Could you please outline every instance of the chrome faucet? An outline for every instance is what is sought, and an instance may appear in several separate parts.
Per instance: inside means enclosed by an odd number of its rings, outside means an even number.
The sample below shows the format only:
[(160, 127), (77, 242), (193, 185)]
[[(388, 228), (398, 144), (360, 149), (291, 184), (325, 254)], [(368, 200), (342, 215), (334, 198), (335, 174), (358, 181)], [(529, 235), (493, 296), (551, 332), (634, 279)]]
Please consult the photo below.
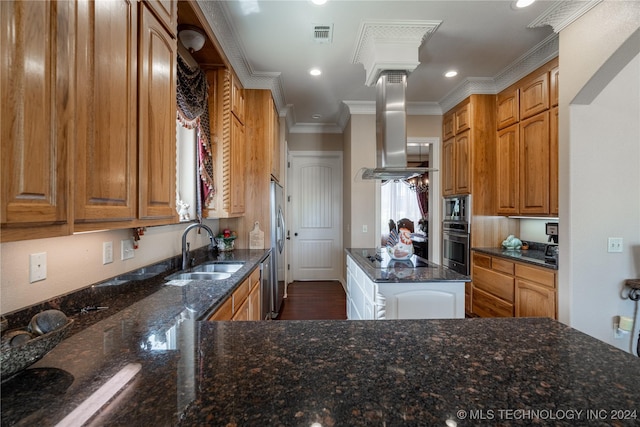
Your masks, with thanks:
[(189, 254), (190, 244), (186, 242), (188, 232), (194, 228), (204, 228), (208, 233), (211, 242), (210, 244), (210, 248), (213, 248), (214, 242), (214, 234), (212, 230), (206, 225), (201, 223), (193, 223), (186, 228), (183, 234), (182, 239), (182, 270), (186, 270), (190, 263)]

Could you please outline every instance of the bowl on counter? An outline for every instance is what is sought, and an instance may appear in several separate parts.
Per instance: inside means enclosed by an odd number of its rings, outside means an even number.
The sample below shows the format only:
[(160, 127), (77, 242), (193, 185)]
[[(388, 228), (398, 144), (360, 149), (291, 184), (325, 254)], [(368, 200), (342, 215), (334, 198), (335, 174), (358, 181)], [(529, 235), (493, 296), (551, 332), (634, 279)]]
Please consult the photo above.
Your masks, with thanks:
[[(69, 335), (74, 319), (68, 319), (64, 325), (50, 332), (37, 336), (31, 338), (27, 335), (29, 332), (27, 327), (8, 331), (3, 335), (2, 351), (0, 353), (0, 358), (1, 378), (3, 382), (28, 367), (42, 358), (57, 345)], [(13, 345), (3, 337), (11, 336), (26, 337), (26, 339), (20, 339), (17, 344), (13, 342)]]

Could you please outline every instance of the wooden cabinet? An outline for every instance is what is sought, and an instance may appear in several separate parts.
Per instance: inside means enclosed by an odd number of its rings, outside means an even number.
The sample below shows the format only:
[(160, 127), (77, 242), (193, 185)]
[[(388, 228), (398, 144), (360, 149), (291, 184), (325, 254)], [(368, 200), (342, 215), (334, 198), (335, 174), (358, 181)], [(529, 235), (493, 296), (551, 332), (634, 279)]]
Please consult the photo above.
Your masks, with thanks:
[(543, 68), (539, 73), (531, 75), (522, 80), (520, 84), (520, 119), (522, 120), (533, 116), (549, 108), (549, 71)]
[(507, 215), (519, 214), (519, 126), (515, 124), (499, 131), (498, 130), (496, 142), (497, 151), (496, 160), (496, 179), (497, 189), (496, 193), (497, 207), (497, 213)]
[(511, 88), (502, 92), (497, 95), (496, 105), (497, 109), (496, 115), (497, 121), (497, 128), (501, 129), (519, 122), (519, 88)]
[(275, 105), (272, 100), (269, 109), (270, 123), (271, 147), (271, 175), (276, 181), (280, 182), (281, 176), (281, 171), (282, 163), (281, 159), (282, 153), (280, 141), (280, 127), (279, 116)]
[[(176, 221), (175, 201), (176, 195), (176, 127), (175, 123), (176, 109), (176, 69), (177, 47), (176, 42), (150, 11), (147, 7), (142, 7), (140, 21), (138, 103), (138, 218), (143, 220), (154, 219), (166, 219), (167, 223)], [(167, 5), (173, 1), (161, 2)]]
[(549, 151), (549, 195), (550, 205), (549, 209), (552, 216), (558, 216), (559, 212), (559, 146), (558, 142), (559, 138), (558, 131), (558, 122), (559, 118), (558, 111), (558, 106), (551, 108), (549, 118), (550, 122)]
[(455, 135), (454, 152), (455, 175), (454, 182), (454, 194), (469, 194), (471, 191), (471, 140), (471, 131), (467, 129), (463, 133)]
[(77, 132), (75, 166), (75, 230), (82, 231), (107, 228), (124, 228), (130, 226), (165, 224), (177, 222), (175, 207), (175, 144), (176, 42), (147, 7), (147, 3), (132, 3), (128, 1), (98, 3), (78, 1), (78, 50), (77, 73), (83, 79), (78, 79), (77, 96)]
[(556, 274), (554, 270), (513, 261), (502, 257), (473, 252), (473, 301), (472, 305), (473, 313), (482, 317), (530, 317), (541, 316), (553, 318), (557, 318)]
[(549, 112), (543, 112), (520, 122), (519, 127), (520, 131), (519, 168), (520, 202), (520, 213), (525, 215), (534, 214), (549, 214), (550, 152), (549, 129)]
[[(493, 168), (490, 164), (495, 154), (495, 96), (487, 95), (471, 95), (443, 116), (443, 144), (441, 168), (442, 191), (444, 196), (464, 194), (471, 194), (475, 191), (484, 192), (483, 187), (494, 182)], [(482, 202), (477, 212), (484, 212), (484, 200), (480, 198)]]
[(231, 73), (231, 112), (236, 116), (240, 123), (245, 123), (245, 95), (244, 90), (241, 85), (238, 79)]
[(146, 4), (153, 12), (158, 19), (165, 27), (169, 33), (174, 37), (177, 33), (177, 0), (145, 0)]
[(550, 70), (550, 103), (552, 107), (557, 106), (559, 101), (559, 68), (560, 67), (556, 66)]
[(2, 95), (0, 129), (2, 165), (2, 189), (0, 199), (1, 238), (3, 242), (66, 235), (72, 232), (71, 218), (72, 210), (70, 180), (72, 146), (74, 135), (74, 48), (68, 41), (74, 32), (76, 3), (71, 2), (11, 1), (1, 1), (0, 6), (0, 89)]
[[(557, 102), (557, 59), (550, 62), (511, 87), (497, 95), (498, 114), (498, 127), (509, 125), (498, 130), (496, 141), (496, 203), (495, 212), (499, 215), (523, 215), (558, 216), (558, 110), (556, 106), (549, 110), (549, 93), (551, 93), (551, 103)], [(515, 103), (520, 92), (519, 106)]]
[(261, 301), (261, 292), (260, 288), (261, 274), (259, 268), (255, 268), (245, 280), (236, 288), (232, 294), (207, 320), (212, 321), (231, 320), (235, 321), (262, 320), (260, 315), (261, 311), (260, 305)]
[[(237, 115), (232, 111), (233, 87), (233, 75), (228, 69), (221, 69), (207, 72), (210, 90), (209, 103), (210, 112), (215, 112), (210, 119), (212, 136), (217, 138), (214, 160), (215, 180), (217, 191), (212, 202), (207, 207), (207, 218), (225, 218), (242, 216), (245, 211), (245, 163), (246, 155), (245, 138), (244, 109), (244, 93), (242, 97), (242, 112), (236, 108)], [(237, 87), (235, 93), (239, 93)], [(242, 121), (238, 116), (242, 116)]]
[(556, 273), (552, 270), (544, 269), (521, 264), (516, 264), (516, 290), (515, 313), (516, 317), (542, 317), (557, 318), (556, 289)]

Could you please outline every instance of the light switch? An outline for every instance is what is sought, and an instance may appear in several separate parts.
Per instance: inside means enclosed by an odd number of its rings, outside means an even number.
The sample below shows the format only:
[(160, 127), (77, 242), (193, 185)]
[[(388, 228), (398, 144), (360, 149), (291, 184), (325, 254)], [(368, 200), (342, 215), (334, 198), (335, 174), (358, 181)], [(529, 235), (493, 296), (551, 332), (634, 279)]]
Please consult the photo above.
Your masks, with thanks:
[(113, 242), (109, 241), (110, 242), (103, 242), (103, 265), (108, 264), (113, 262)]

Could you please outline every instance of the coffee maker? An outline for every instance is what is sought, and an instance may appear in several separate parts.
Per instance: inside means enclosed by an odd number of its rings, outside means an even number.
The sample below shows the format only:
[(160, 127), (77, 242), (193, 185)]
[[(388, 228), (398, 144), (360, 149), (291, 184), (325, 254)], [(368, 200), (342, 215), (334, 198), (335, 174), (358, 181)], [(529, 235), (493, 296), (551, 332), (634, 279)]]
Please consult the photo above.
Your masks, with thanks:
[(545, 262), (553, 264), (557, 264), (558, 260), (558, 222), (548, 222), (545, 226), (545, 232), (548, 237), (548, 242), (545, 248)]

